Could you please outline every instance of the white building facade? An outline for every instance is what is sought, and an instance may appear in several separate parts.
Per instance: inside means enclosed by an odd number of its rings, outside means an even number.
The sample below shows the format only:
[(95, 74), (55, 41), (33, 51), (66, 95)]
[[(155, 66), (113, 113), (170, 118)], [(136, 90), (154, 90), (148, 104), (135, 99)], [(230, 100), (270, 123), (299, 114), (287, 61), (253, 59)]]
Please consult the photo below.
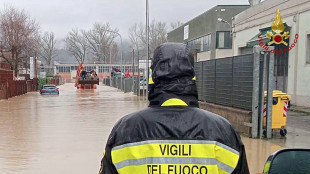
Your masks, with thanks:
[[(284, 91), (291, 95), (292, 104), (300, 106), (310, 107), (310, 0), (266, 0), (263, 2), (255, 5), (234, 17), (233, 22), (233, 54), (236, 55), (248, 54), (253, 52), (253, 43), (259, 44), (255, 39), (260, 32), (267, 31), (271, 26), (275, 18), (276, 13), (279, 8), (283, 21), (286, 27), (286, 31), (290, 31), (289, 46), (295, 46), (289, 51), (278, 56), (276, 56), (276, 80), (275, 82), (276, 88)], [(297, 40), (296, 44), (292, 45), (295, 41)], [(296, 38), (296, 34), (298, 35), (298, 39)]]

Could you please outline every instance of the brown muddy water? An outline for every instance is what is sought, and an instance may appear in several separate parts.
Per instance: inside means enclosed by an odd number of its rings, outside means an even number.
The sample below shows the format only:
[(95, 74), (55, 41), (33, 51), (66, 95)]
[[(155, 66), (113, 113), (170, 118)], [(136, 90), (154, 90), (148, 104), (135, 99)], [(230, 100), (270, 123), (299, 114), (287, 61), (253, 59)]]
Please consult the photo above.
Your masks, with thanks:
[[(107, 138), (114, 124), (123, 116), (127, 114), (147, 107), (147, 102), (143, 99), (135, 96), (129, 93), (125, 94), (114, 88), (104, 86), (100, 86), (95, 90), (78, 90), (74, 88), (74, 84), (66, 84), (60, 87), (60, 96), (42, 96), (38, 93), (34, 92), (7, 100), (0, 101), (0, 174), (66, 174), (70, 173), (79, 174), (87, 174), (98, 173), (100, 166), (100, 162)], [(282, 139), (276, 142), (246, 138), (242, 138), (246, 146), (248, 161), (251, 172), (255, 174), (262, 171), (264, 163), (268, 156), (273, 152), (286, 146)]]

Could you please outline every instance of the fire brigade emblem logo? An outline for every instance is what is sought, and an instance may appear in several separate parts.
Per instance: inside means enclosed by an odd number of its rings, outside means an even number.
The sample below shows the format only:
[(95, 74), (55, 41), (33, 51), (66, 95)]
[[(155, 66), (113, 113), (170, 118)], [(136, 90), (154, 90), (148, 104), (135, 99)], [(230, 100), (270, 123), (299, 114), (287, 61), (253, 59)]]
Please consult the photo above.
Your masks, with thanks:
[[(283, 24), (281, 15), (279, 10), (277, 10), (276, 16), (271, 28), (272, 30), (272, 32), (268, 31), (266, 37), (270, 39), (271, 40), (268, 44), (268, 45), (275, 44), (279, 45), (280, 44), (284, 44), (286, 46), (289, 44), (283, 40), (290, 38), (290, 36), (288, 31), (284, 32), (285, 28), (284, 24)], [(282, 33), (284, 34), (281, 34)]]

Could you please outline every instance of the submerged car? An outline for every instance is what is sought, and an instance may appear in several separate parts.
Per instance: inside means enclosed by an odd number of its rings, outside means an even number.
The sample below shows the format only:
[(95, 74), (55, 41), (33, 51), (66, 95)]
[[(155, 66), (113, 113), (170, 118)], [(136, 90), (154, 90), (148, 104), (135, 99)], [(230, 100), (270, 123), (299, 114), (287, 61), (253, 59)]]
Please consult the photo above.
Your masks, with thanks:
[(43, 85), (42, 89), (40, 90), (40, 94), (43, 95), (48, 94), (52, 94), (59, 95), (59, 89), (54, 85)]

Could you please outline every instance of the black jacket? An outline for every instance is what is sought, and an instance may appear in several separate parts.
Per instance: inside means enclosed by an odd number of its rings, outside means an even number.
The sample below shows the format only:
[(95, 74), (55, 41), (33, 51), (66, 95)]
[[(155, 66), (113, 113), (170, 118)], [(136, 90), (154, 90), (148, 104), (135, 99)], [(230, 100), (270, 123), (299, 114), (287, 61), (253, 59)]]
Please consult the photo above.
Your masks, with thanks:
[(153, 70), (149, 88), (149, 94), (150, 106), (146, 109), (123, 117), (114, 127), (107, 142), (104, 156), (101, 162), (100, 174), (184, 174), (209, 173), (220, 174), (224, 173), (245, 174), (249, 174), (244, 146), (239, 136), (227, 120), (217, 115), (198, 108), (197, 95), (197, 91), (194, 78), (193, 59), (190, 51), (186, 45), (180, 44), (163, 44), (155, 50), (154, 57), (151, 68)]

